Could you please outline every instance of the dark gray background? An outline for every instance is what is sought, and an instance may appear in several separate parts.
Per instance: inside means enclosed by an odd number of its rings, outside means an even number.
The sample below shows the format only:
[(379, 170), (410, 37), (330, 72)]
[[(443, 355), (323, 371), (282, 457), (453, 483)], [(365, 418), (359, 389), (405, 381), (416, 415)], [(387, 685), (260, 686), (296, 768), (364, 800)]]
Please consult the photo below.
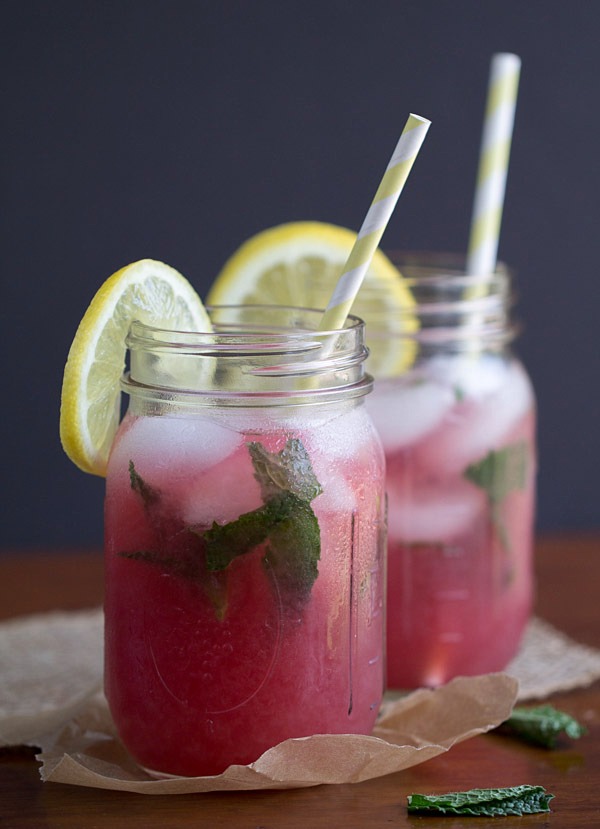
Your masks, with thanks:
[(490, 56), (497, 51), (515, 51), (523, 64), (500, 250), (519, 274), (519, 315), (526, 327), (517, 347), (536, 386), (540, 412), (539, 531), (598, 529), (599, 297), (598, 256), (600, 5), (588, 0), (421, 0), (417, 2), (330, 0), (212, 0), (208, 2), (33, 2), (8, 0), (1, 10), (2, 116), (2, 352), (4, 365), (2, 547), (91, 546), (101, 542), (103, 481), (79, 472), (62, 453), (57, 434), (62, 367), (77, 324), (101, 281), (124, 264), (145, 257), (162, 259), (185, 273), (203, 296), (223, 261), (243, 240), (263, 228), (289, 220), (318, 219), (358, 229), (410, 110), (432, 119), (432, 127), (382, 243), (384, 247), (465, 250), (467, 238)]

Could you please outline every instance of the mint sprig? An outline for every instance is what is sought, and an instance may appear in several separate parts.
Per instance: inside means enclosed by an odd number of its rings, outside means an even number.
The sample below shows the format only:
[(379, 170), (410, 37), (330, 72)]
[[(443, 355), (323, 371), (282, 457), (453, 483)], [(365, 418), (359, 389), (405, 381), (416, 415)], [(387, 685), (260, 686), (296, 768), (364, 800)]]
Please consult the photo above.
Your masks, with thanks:
[(208, 529), (186, 525), (175, 515), (167, 515), (160, 490), (147, 483), (137, 471), (132, 460), (128, 463), (131, 489), (138, 495), (155, 527), (162, 547), (168, 550), (174, 537), (178, 538), (178, 546), (185, 548), (185, 553), (179, 556), (151, 550), (120, 552), (122, 557), (155, 565), (176, 576), (202, 582), (219, 618), (224, 618), (227, 610), (227, 584), (228, 568), (235, 559), (249, 553), (264, 543), (263, 563), (280, 598), (294, 608), (299, 608), (308, 598), (318, 573), (321, 545), (319, 523), (310, 504), (323, 490), (313, 470), (307, 451), (299, 438), (288, 439), (282, 451), (270, 452), (259, 442), (248, 443), (255, 477), (259, 483), (264, 504), (226, 524), (215, 523)]
[(260, 443), (252, 442), (248, 446), (254, 469), (255, 478), (259, 482), (264, 503), (261, 507), (240, 516), (233, 521), (223, 525), (214, 523), (210, 529), (199, 534), (206, 544), (206, 564), (209, 571), (225, 570), (234, 559), (251, 551), (264, 542), (268, 545), (262, 562), (274, 578), (274, 585), (287, 601), (296, 604), (305, 602), (318, 575), (318, 562), (320, 558), (320, 531), (317, 518), (309, 503), (323, 491), (316, 477), (305, 448), (299, 439), (289, 439), (281, 452), (270, 452)]
[(508, 735), (515, 736), (533, 744), (551, 749), (556, 747), (559, 736), (563, 733), (571, 739), (578, 739), (586, 733), (586, 729), (572, 716), (549, 705), (544, 705), (533, 707), (515, 707), (510, 716), (499, 728), (500, 732)]
[(412, 814), (424, 814), (474, 816), (501, 816), (531, 814), (550, 811), (549, 802), (555, 795), (547, 793), (542, 786), (521, 785), (514, 787), (487, 789), (474, 789), (462, 792), (454, 792), (438, 795), (412, 794), (408, 796), (408, 812)]
[(223, 570), (236, 558), (249, 552), (265, 541), (279, 524), (289, 518), (299, 500), (290, 493), (283, 493), (270, 499), (262, 506), (250, 512), (241, 515), (235, 520), (223, 525), (214, 522), (210, 529), (199, 534), (206, 544), (206, 567), (212, 571)]
[(286, 492), (292, 493), (302, 500), (309, 503), (322, 493), (322, 488), (313, 470), (308, 453), (299, 438), (292, 438), (287, 441), (285, 447), (278, 453), (269, 452), (260, 442), (250, 442), (248, 446), (254, 469), (255, 477), (260, 484), (262, 496), (266, 500)]
[(524, 490), (527, 478), (527, 441), (522, 440), (498, 450), (492, 450), (481, 460), (468, 466), (463, 475), (470, 481), (485, 491), (490, 507), (492, 521), (504, 550), (510, 551), (510, 540), (501, 513), (501, 505), (504, 500), (513, 490)]
[(290, 511), (287, 517), (279, 522), (271, 531), (270, 544), (264, 559), (264, 565), (274, 578), (274, 583), (283, 596), (288, 598), (294, 606), (301, 606), (309, 598), (312, 587), (318, 576), (318, 563), (320, 559), (320, 530), (317, 518), (309, 503), (289, 494)]

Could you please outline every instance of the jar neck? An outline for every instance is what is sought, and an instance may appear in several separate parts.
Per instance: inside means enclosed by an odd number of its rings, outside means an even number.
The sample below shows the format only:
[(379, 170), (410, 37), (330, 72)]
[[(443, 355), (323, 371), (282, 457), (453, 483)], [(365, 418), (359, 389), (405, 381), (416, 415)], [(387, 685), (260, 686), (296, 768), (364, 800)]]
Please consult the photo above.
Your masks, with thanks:
[(390, 257), (402, 275), (414, 301), (414, 305), (405, 307), (401, 313), (388, 314), (384, 311), (370, 319), (366, 344), (394, 340), (397, 348), (406, 350), (410, 357), (406, 361), (413, 365), (441, 354), (476, 354), (486, 352), (503, 353), (518, 334), (518, 329), (511, 317), (514, 301), (512, 272), (501, 263), (492, 274), (470, 274), (465, 271), (464, 261), (454, 255), (396, 254), (391, 253)]
[(174, 404), (184, 407), (224, 406), (249, 407), (313, 405), (365, 396), (372, 388), (372, 378), (363, 370), (367, 352), (364, 342), (364, 324), (357, 317), (349, 317), (343, 329), (338, 331), (319, 331), (318, 326), (322, 315), (321, 311), (277, 306), (221, 306), (208, 309), (213, 331), (203, 332), (180, 332), (157, 329), (138, 322), (132, 323), (126, 342), (129, 349), (131, 367), (121, 382), (125, 391), (137, 399), (153, 404)]

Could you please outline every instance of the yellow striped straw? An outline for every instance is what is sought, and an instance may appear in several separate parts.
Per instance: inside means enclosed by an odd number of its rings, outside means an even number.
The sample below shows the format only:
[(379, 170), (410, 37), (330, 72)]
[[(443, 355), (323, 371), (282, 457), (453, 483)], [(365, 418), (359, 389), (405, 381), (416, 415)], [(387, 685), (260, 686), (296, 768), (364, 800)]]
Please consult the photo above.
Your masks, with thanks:
[(414, 114), (410, 114), (405, 126), (347, 260), (320, 323), (320, 330), (334, 330), (342, 327), (356, 296), (412, 167), (430, 125), (430, 121)]
[(467, 272), (473, 274), (491, 274), (496, 266), (498, 246), (515, 112), (521, 64), (520, 57), (509, 53), (500, 53), (493, 56), (491, 63), (486, 109), (481, 142), (478, 173), (472, 217), (467, 259)]

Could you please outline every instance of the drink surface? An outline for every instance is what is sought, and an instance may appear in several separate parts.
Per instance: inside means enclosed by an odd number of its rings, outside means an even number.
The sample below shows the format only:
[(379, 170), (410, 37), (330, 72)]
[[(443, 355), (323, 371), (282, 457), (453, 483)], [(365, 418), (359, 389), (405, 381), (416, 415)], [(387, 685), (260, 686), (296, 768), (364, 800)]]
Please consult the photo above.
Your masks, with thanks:
[(534, 399), (529, 380), (518, 362), (500, 355), (437, 356), (412, 373), (377, 383), (367, 404), (383, 441), (387, 467), (388, 517), (387, 666), (389, 686), (399, 688), (440, 685), (456, 675), (470, 675), (503, 669), (516, 651), (532, 606), (532, 537), (535, 467), (534, 444)]
[[(218, 774), (231, 764), (248, 764), (282, 740), (317, 733), (370, 733), (383, 691), (383, 460), (380, 444), (364, 406), (351, 403), (307, 418), (241, 411), (225, 416), (125, 416), (109, 464), (106, 501), (106, 691), (111, 711), (124, 744), (141, 765), (156, 772), (189, 775)], [(317, 520), (320, 552), (317, 562), (306, 555), (315, 545), (313, 518), (297, 519), (304, 508), (288, 493), (282, 501), (292, 503), (291, 518), (270, 529), (271, 502), (266, 503), (257, 455), (271, 460), (291, 446), (303, 447), (321, 490), (306, 508)], [(251, 515), (240, 536), (255, 539), (233, 555), (239, 537), (223, 535), (222, 527), (240, 528), (240, 517)], [(219, 555), (232, 558), (212, 569), (209, 539), (219, 538)], [(297, 470), (300, 477), (307, 473), (302, 455)]]

